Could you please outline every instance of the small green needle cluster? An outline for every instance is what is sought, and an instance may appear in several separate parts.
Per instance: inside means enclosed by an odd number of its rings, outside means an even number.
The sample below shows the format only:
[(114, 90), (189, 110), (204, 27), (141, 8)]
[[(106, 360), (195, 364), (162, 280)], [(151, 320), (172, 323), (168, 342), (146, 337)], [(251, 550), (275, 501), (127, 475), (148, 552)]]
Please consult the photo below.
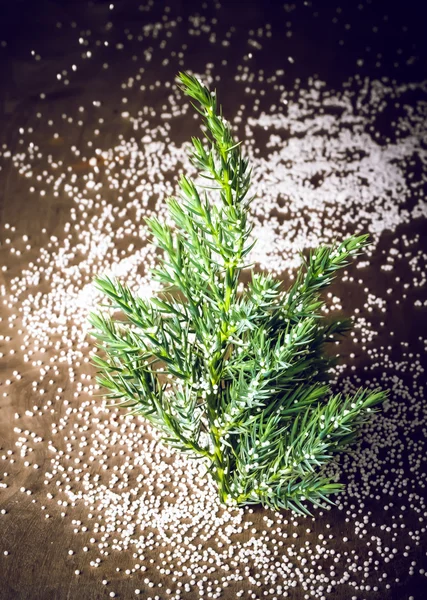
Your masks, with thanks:
[(331, 283), (337, 272), (366, 247), (367, 236), (354, 236), (332, 246), (321, 246), (304, 259), (292, 288), (283, 291), (281, 283), (269, 274), (250, 272), (250, 282), (238, 290), (245, 261), (255, 242), (250, 242), (251, 228), (248, 217), (251, 172), (212, 92), (191, 75), (179, 73), (178, 83), (203, 118), (205, 141), (192, 137), (191, 162), (209, 185), (198, 185), (188, 177), (181, 176), (179, 197), (166, 200), (174, 226), (170, 227), (153, 216), (146, 221), (163, 255), (152, 275), (161, 285), (161, 291), (149, 300), (135, 296), (128, 287), (106, 276), (95, 279), (96, 286), (109, 298), (108, 306), (121, 312), (121, 319), (113, 318), (111, 311), (90, 315), (94, 335), (106, 358), (93, 354), (94, 364), (100, 369), (97, 381), (108, 390), (107, 397), (148, 420), (171, 446), (205, 461), (208, 471), (217, 483), (221, 502), (233, 501), (239, 505), (258, 503), (275, 509), (286, 508), (308, 515), (307, 501), (322, 507), (343, 486), (326, 478), (324, 468), (337, 452), (345, 450), (386, 394), (380, 390), (360, 390), (351, 395), (332, 394), (328, 378), (333, 361), (324, 348), (349, 328), (349, 321), (325, 320), (321, 291)]

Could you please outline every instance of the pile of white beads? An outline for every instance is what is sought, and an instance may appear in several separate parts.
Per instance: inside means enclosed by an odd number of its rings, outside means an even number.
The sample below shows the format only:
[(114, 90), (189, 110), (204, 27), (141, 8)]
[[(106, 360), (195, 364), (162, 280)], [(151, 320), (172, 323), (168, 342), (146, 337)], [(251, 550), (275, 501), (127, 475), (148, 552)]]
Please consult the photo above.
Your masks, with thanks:
[[(348, 486), (331, 511), (317, 511), (314, 518), (295, 518), (292, 514), (220, 506), (213, 483), (204, 476), (204, 467), (162, 446), (157, 435), (143, 420), (104, 406), (87, 358), (93, 342), (87, 337), (87, 315), (101, 299), (91, 283), (93, 275), (105, 272), (115, 275), (145, 296), (154, 292), (148, 269), (155, 264), (155, 252), (148, 242), (143, 218), (154, 213), (166, 219), (164, 197), (176, 192), (175, 177), (179, 170), (195, 175), (187, 157), (188, 145), (174, 142), (173, 127), (189, 110), (167, 78), (144, 84), (149, 63), (173, 36), (180, 19), (166, 19), (143, 27), (142, 39), (152, 42), (132, 75), (121, 82), (121, 126), (125, 131), (110, 148), (101, 143), (108, 126), (101, 112), (108, 99), (94, 93), (85, 104), (56, 120), (42, 107), (36, 118), (52, 131), (52, 140), (71, 139), (68, 159), (56, 160), (31, 127), (21, 127), (17, 154), (4, 144), (0, 156), (29, 181), (29, 194), (65, 198), (71, 207), (68, 222), (54, 235), (42, 229), (42, 243), (34, 258), (33, 241), (7, 223), (1, 233), (2, 244), (11, 258), (33, 256), (23, 271), (8, 278), (8, 264), (1, 266), (5, 282), (0, 288), (5, 313), (0, 340), (6, 344), (0, 358), (17, 359), (7, 343), (20, 339), (20, 360), (3, 381), (1, 392), (6, 398), (20, 383), (24, 366), (26, 381), (32, 380), (32, 394), (22, 414), (16, 414), (16, 451), (2, 450), (4, 469), (0, 484), (4, 488), (15, 462), (40, 472), (46, 488), (46, 519), (57, 511), (76, 533), (76, 550), (67, 550), (71, 561), (77, 554), (81, 560), (75, 576), (98, 568), (105, 586), (112, 586), (103, 574), (115, 563), (122, 576), (135, 580), (135, 595), (156, 599), (240, 597), (271, 599), (292, 597), (298, 585), (306, 598), (324, 600), (336, 589), (355, 600), (373, 592), (386, 593), (405, 576), (426, 573), (419, 565), (426, 515), (424, 358), (427, 342), (418, 335), (416, 349), (400, 336), (397, 349), (393, 342), (396, 312), (403, 308), (424, 311), (427, 257), (418, 234), (407, 236), (405, 227), (426, 221), (427, 209), (419, 181), (426, 182), (427, 149), (420, 136), (425, 116), (425, 82), (406, 86), (355, 77), (333, 92), (315, 77), (286, 91), (279, 70), (266, 82), (263, 73), (253, 74), (247, 63), (271, 36), (270, 26), (249, 33), (251, 52), (243, 57), (233, 81), (248, 98), (256, 96), (253, 106), (241, 104), (232, 122), (254, 167), (252, 218), (257, 243), (249, 259), (279, 275), (291, 276), (298, 262), (297, 251), (344, 236), (346, 231), (370, 231), (373, 243), (368, 257), (343, 275), (342, 298), (331, 292), (328, 310), (349, 310), (354, 289), (365, 302), (358, 308), (346, 363), (335, 369), (340, 389), (353, 392), (361, 382), (391, 388), (392, 394), (383, 411), (364, 431), (363, 440), (328, 470)], [(420, 103), (396, 121), (393, 140), (374, 127), (375, 119), (387, 105), (400, 106), (407, 93), (420, 94)], [(197, 16), (189, 21), (188, 37), (214, 36), (216, 21)], [(86, 32), (77, 32), (84, 48), (81, 64), (103, 48)], [(214, 64), (208, 63), (202, 78), (216, 85), (227, 105), (226, 82), (214, 77)], [(40, 444), (49, 449), (52, 464), (46, 468), (35, 461)], [(57, 79), (67, 86), (82, 65), (73, 63)], [(278, 96), (278, 101), (260, 114), (260, 97)], [(409, 176), (417, 155), (422, 171), (418, 180)], [(386, 251), (381, 247), (383, 233), (395, 236)], [(184, 51), (169, 56), (182, 69)], [(43, 431), (43, 416), (53, 419), (50, 433)], [(234, 33), (231, 29), (219, 43), (226, 49)], [(84, 516), (72, 520), (73, 509), (85, 507)], [(164, 105), (157, 106), (154, 92), (164, 93)], [(355, 374), (360, 354), (369, 361)], [(398, 575), (393, 568), (397, 557), (404, 568)], [(78, 144), (79, 130), (85, 130), (86, 142)], [(395, 268), (406, 273), (405, 281), (393, 273)], [(265, 147), (258, 149), (259, 135), (266, 137)], [(144, 102), (134, 98), (142, 91)]]

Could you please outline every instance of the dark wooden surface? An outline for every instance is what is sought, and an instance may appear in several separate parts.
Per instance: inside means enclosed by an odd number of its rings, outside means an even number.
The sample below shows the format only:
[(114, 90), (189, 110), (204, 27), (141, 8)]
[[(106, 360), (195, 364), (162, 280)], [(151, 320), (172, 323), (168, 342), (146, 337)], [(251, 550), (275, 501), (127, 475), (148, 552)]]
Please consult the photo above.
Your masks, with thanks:
[[(72, 200), (62, 189), (56, 198), (50, 191), (44, 196), (29, 192), (29, 181), (15, 169), (11, 161), (0, 157), (0, 266), (7, 265), (7, 271), (0, 271), (0, 286), (4, 286), (0, 311), (0, 335), (12, 338), (0, 340), (0, 481), (8, 485), (0, 489), (0, 504), (7, 512), (0, 516), (0, 599), (83, 600), (106, 598), (112, 588), (119, 598), (132, 598), (136, 587), (144, 589), (140, 575), (123, 573), (136, 562), (123, 551), (98, 569), (89, 567), (89, 559), (81, 550), (87, 541), (83, 532), (76, 538), (72, 520), (86, 521), (88, 508), (79, 502), (61, 518), (61, 508), (48, 500), (42, 474), (50, 468), (51, 453), (48, 448), (52, 425), (65, 410), (50, 391), (53, 409), (26, 421), (25, 413), (37, 400), (31, 385), (39, 376), (39, 367), (23, 361), (20, 349), (25, 331), (19, 333), (21, 318), (18, 307), (8, 303), (11, 283), (31, 262), (35, 262), (53, 234), (62, 241), (64, 226), (69, 219)], [(0, 3), (0, 40), (8, 43), (0, 48), (0, 138), (15, 155), (29, 139), (19, 134), (19, 129), (33, 127), (32, 141), (40, 146), (43, 160), (34, 162), (30, 184), (38, 188), (36, 174), (47, 166), (43, 161), (49, 153), (79, 176), (87, 172), (84, 164), (71, 151), (72, 145), (86, 152), (99, 116), (105, 119), (99, 137), (99, 147), (112, 148), (121, 133), (127, 139), (134, 135), (131, 126), (121, 117), (123, 92), (119, 85), (138, 65), (145, 47), (143, 42), (138, 48), (107, 52), (110, 68), (105, 71), (97, 58), (86, 61), (65, 87), (55, 75), (81, 56), (77, 32), (90, 29), (97, 37), (110, 19), (115, 23), (109, 42), (120, 42), (124, 30), (135, 31), (164, 14), (164, 1), (155, 2), (151, 11), (138, 11), (136, 1), (118, 2), (111, 18), (107, 2), (14, 1)], [(285, 85), (291, 88), (296, 78), (306, 79), (315, 74), (335, 89), (356, 72), (362, 77), (395, 79), (396, 84), (422, 81), (426, 74), (424, 21), (419, 3), (362, 2), (364, 11), (341, 4), (313, 2), (304, 3), (309, 14), (318, 11), (318, 20), (306, 17), (300, 6), (295, 14), (295, 32), (291, 40), (284, 36), (286, 17), (282, 3), (264, 2), (224, 2), (221, 9), (214, 9), (211, 1), (201, 11), (210, 18), (216, 14), (220, 33), (235, 25), (237, 33), (228, 52), (228, 65), (222, 66), (215, 58), (215, 48), (188, 36), (188, 16), (197, 12), (197, 2), (172, 2), (170, 15), (182, 15), (175, 42), (189, 43), (182, 66), (173, 60), (160, 76), (171, 81), (179, 67), (201, 72), (210, 60), (216, 64), (214, 72), (222, 77), (217, 88), (229, 86), (226, 102), (230, 117), (242, 101), (250, 103), (232, 81), (235, 66), (244, 54), (245, 31), (272, 22), (272, 37), (265, 51), (255, 52), (250, 67), (254, 73), (286, 67)], [(355, 592), (358, 598), (393, 600), (424, 597), (427, 581), (417, 570), (426, 565), (424, 528), (421, 544), (413, 545), (410, 556), (395, 566), (402, 579), (377, 593)], [(387, 319), (394, 334), (392, 346), (397, 361), (401, 341), (426, 357), (420, 338), (426, 333), (426, 311), (414, 311), (410, 303), (388, 308)], [(381, 296), (387, 283), (378, 274), (381, 251), (389, 248), (397, 234), (425, 238), (425, 218), (403, 225), (399, 234), (383, 233), (364, 283)], [(34, 445), (31, 461), (39, 464), (39, 469), (26, 468), (17, 445), (19, 434), (13, 430), (16, 426), (38, 432), (43, 441)], [(98, 111), (84, 113), (84, 127), (66, 126), (60, 115), (77, 115), (76, 106), (89, 106), (96, 97), (103, 101)], [(32, 248), (18, 256), (12, 254), (5, 238), (12, 238), (12, 243), (27, 234)], [(177, 145), (188, 138), (189, 119), (174, 123), (171, 136)], [(55, 385), (71, 396), (76, 388), (64, 369), (55, 376)], [(158, 79), (158, 64), (144, 64), (146, 86)], [(351, 591), (342, 587), (325, 595), (328, 599), (345, 600), (351, 597)], [(365, 296), (356, 294), (348, 298), (348, 308), (358, 306)], [(252, 520), (261, 528), (265, 511), (256, 508)], [(129, 91), (127, 110), (134, 110), (140, 100)], [(335, 516), (337, 533), (345, 529), (344, 516), (337, 512)], [(388, 331), (383, 331), (374, 344), (389, 345)], [(293, 599), (306, 598), (300, 585), (290, 594)], [(418, 561), (414, 576), (409, 576), (407, 567), (411, 559)], [(141, 597), (157, 594), (164, 599), (162, 587), (154, 592), (146, 589)], [(114, 205), (118, 200), (110, 189), (106, 199)], [(40, 291), (48, 294), (50, 282), (41, 282)], [(424, 298), (425, 286), (409, 298)], [(168, 585), (168, 577), (156, 573), (157, 581)], [(394, 274), (405, 277), (405, 270), (397, 265)], [(10, 328), (8, 318), (16, 313), (16, 324)], [(320, 533), (323, 525), (319, 518), (313, 526)], [(198, 598), (194, 589), (182, 597)], [(373, 503), (374, 516), (384, 510)], [(340, 17), (336, 29), (332, 23), (335, 13)], [(56, 123), (54, 129), (46, 125), (48, 117)], [(221, 597), (233, 597), (225, 587)], [(74, 556), (67, 555), (69, 548), (77, 548)], [(17, 229), (13, 232), (4, 228), (5, 223)], [(370, 583), (375, 586), (375, 573), (371, 573)], [(343, 550), (343, 543), (337, 540), (337, 550)], [(37, 62), (30, 51), (42, 56)], [(268, 99), (261, 98), (261, 105), (269, 105)], [(292, 65), (286, 57), (298, 57)], [(376, 38), (370, 31), (378, 25)], [(82, 575), (75, 576), (75, 569), (82, 569)], [(18, 371), (21, 377), (18, 381), (12, 371)], [(101, 585), (104, 578), (110, 582), (107, 586)], [(241, 586), (250, 589), (247, 580)], [(362, 56), (364, 64), (356, 66)]]

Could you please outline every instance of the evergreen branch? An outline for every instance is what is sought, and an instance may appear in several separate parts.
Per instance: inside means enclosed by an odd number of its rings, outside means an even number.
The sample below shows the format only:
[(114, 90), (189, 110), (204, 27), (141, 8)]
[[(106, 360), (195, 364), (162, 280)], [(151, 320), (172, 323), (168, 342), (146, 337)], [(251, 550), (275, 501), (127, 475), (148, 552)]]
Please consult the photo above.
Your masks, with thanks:
[[(341, 485), (326, 478), (323, 471), (335, 454), (346, 450), (387, 395), (380, 390), (360, 390), (352, 396), (333, 395), (327, 378), (334, 360), (325, 351), (325, 345), (345, 333), (351, 325), (348, 319), (325, 320), (321, 310), (324, 303), (321, 292), (332, 282), (338, 271), (365, 248), (368, 236), (353, 236), (331, 246), (322, 246), (303, 257), (295, 282), (287, 292), (271, 274), (251, 273), (251, 280), (239, 296), (237, 291), (245, 261), (254, 244), (249, 216), (251, 171), (248, 160), (242, 156), (241, 143), (234, 140), (215, 94), (190, 74), (180, 73), (177, 81), (203, 119), (204, 140), (192, 136), (190, 160), (209, 185), (203, 186), (184, 175), (180, 178), (178, 196), (166, 199), (173, 226), (162, 223), (155, 216), (145, 220), (162, 254), (152, 275), (163, 288), (149, 300), (139, 298), (125, 285), (106, 276), (95, 278), (95, 285), (108, 299), (104, 313), (91, 314), (92, 334), (104, 356), (92, 355), (93, 364), (99, 369), (97, 382), (107, 389), (106, 397), (135, 414), (140, 414), (162, 433), (164, 441), (173, 447), (205, 461), (223, 502), (230, 499), (240, 505), (259, 503), (274, 509), (290, 509), (301, 514), (310, 514), (307, 502), (319, 507), (332, 502), (330, 496), (343, 490)], [(111, 313), (120, 310), (120, 319)], [(211, 200), (214, 193), (220, 202)]]

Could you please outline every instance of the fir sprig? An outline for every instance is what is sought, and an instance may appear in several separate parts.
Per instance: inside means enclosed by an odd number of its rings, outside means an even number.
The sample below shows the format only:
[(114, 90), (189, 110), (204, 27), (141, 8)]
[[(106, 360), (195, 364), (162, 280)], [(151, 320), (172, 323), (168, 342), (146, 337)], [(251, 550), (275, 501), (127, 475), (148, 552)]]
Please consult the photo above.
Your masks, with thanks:
[[(259, 503), (276, 509), (289, 508), (299, 513), (310, 514), (306, 502), (322, 507), (343, 486), (326, 478), (324, 468), (337, 452), (346, 450), (371, 414), (387, 395), (382, 390), (360, 390), (353, 395), (332, 394), (327, 375), (334, 360), (325, 353), (325, 346), (349, 329), (349, 320), (326, 321), (321, 311), (324, 301), (320, 294), (333, 280), (337, 271), (363, 250), (367, 243), (367, 235), (353, 236), (331, 246), (321, 246), (304, 258), (294, 283), (288, 291), (270, 274), (251, 273), (251, 282), (238, 294), (241, 271), (255, 242), (251, 240), (252, 226), (248, 223), (251, 171), (212, 92), (196, 78), (181, 72), (178, 77), (180, 88), (203, 118), (205, 142), (193, 136), (190, 158), (200, 175), (211, 183), (203, 187), (184, 175), (179, 182), (179, 197), (166, 200), (173, 228), (152, 217), (146, 220), (157, 245), (164, 251), (152, 275), (162, 285), (159, 293), (147, 301), (138, 297), (125, 285), (106, 276), (95, 279), (96, 286), (109, 298), (111, 308), (121, 310), (123, 319), (115, 319), (109, 314), (91, 314), (92, 332), (106, 358), (93, 355), (94, 364), (100, 369), (97, 381), (108, 390), (106, 396), (145, 418), (161, 431), (164, 441), (193, 457), (205, 460), (210, 473), (217, 483), (221, 501), (233, 500), (240, 505)], [(216, 192), (218, 203), (211, 197)]]

